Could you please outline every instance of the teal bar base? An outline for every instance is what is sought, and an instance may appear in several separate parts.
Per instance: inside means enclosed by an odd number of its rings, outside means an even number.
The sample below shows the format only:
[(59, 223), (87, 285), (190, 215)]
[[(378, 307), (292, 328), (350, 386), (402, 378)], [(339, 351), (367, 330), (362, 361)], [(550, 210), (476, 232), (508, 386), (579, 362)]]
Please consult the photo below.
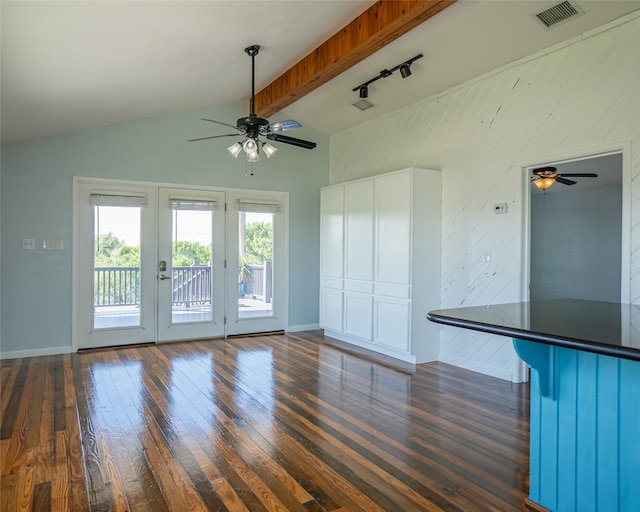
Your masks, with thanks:
[(513, 338), (514, 346), (520, 357), (531, 367), (530, 462), (530, 500), (553, 512), (615, 512), (640, 511), (640, 362)]

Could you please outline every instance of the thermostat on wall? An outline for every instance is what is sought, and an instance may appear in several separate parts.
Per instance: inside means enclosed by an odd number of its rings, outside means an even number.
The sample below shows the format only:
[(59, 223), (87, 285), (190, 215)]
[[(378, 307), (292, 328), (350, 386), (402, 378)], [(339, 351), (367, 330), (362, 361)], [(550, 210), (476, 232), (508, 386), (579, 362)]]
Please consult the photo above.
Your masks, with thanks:
[(497, 214), (502, 214), (507, 213), (508, 208), (507, 203), (501, 203), (497, 204), (494, 204), (494, 213)]

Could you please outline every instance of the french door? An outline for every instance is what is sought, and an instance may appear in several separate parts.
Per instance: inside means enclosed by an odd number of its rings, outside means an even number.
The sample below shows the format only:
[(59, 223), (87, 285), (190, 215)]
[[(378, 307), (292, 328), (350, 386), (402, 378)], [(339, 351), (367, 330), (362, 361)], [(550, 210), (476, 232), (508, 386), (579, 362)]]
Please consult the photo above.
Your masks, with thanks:
[(158, 197), (159, 230), (157, 271), (158, 275), (158, 341), (169, 341), (224, 336), (225, 248), (225, 193), (164, 188), (160, 188)]
[(78, 180), (76, 192), (75, 280), (74, 309), (76, 317), (74, 336), (78, 349), (205, 338), (285, 329), (286, 309), (285, 248), (286, 218), (283, 214), (287, 195), (241, 194), (223, 191), (164, 187)]
[(155, 251), (157, 226), (157, 191), (155, 187), (121, 185), (84, 182), (77, 185), (75, 220), (78, 228), (74, 237), (75, 265), (75, 292), (74, 297), (77, 329), (74, 335), (79, 349), (153, 342), (157, 340)]
[(281, 194), (273, 194), (229, 193), (228, 198), (227, 224), (228, 258), (234, 271), (233, 277), (229, 274), (227, 293), (227, 334), (240, 334), (283, 330), (287, 324), (286, 311), (288, 282), (285, 270), (288, 265), (286, 258), (286, 234), (287, 230), (286, 197)]

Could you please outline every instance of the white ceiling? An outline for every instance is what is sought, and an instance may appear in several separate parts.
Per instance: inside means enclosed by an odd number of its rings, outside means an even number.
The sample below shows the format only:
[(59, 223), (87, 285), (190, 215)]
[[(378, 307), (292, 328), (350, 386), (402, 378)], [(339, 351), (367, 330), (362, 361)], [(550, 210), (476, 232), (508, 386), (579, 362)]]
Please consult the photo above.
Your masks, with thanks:
[[(1, 142), (15, 141), (236, 102), (250, 97), (250, 60), (242, 50), (253, 43), (263, 47), (256, 61), (256, 91), (266, 85), (374, 3), (370, 0), (331, 0), (87, 1), (13, 1), (1, 0)], [(585, 14), (547, 30), (532, 14), (559, 2), (542, 0), (460, 0), (452, 6), (325, 85), (285, 109), (287, 116), (330, 136), (388, 112), (396, 110), (513, 61), (582, 34), (640, 8), (640, 0), (576, 0)], [(425, 56), (412, 65), (412, 76), (403, 81), (398, 73), (370, 85), (369, 100), (377, 106), (363, 113), (351, 105), (359, 96), (351, 89), (377, 75), (381, 69), (393, 67), (421, 52)]]

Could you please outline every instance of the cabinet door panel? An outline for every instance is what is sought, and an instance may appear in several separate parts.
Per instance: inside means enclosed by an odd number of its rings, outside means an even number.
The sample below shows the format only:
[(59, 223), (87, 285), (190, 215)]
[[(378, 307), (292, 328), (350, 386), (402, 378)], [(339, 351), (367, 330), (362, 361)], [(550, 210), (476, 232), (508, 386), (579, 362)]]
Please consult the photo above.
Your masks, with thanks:
[(405, 351), (409, 351), (409, 342), (410, 308), (409, 301), (376, 298), (374, 302), (374, 316), (375, 322), (374, 337), (373, 341), (380, 344), (391, 348)]
[(372, 337), (372, 297), (369, 295), (344, 293), (344, 333), (361, 338), (365, 340), (371, 341)]
[(377, 178), (375, 182), (376, 234), (376, 250), (377, 257), (375, 279), (379, 281), (402, 284), (410, 284), (411, 260), (411, 176), (408, 172)]
[(353, 279), (371, 280), (373, 275), (373, 228), (374, 216), (373, 212), (374, 190), (374, 184), (373, 179), (349, 184), (345, 186), (345, 277)]
[(343, 216), (344, 210), (343, 205), (344, 187), (321, 189), (321, 246), (320, 271), (323, 276), (342, 277), (343, 273)]
[(320, 292), (320, 325), (324, 328), (336, 331), (341, 333), (343, 326), (343, 295), (341, 291), (321, 289)]

